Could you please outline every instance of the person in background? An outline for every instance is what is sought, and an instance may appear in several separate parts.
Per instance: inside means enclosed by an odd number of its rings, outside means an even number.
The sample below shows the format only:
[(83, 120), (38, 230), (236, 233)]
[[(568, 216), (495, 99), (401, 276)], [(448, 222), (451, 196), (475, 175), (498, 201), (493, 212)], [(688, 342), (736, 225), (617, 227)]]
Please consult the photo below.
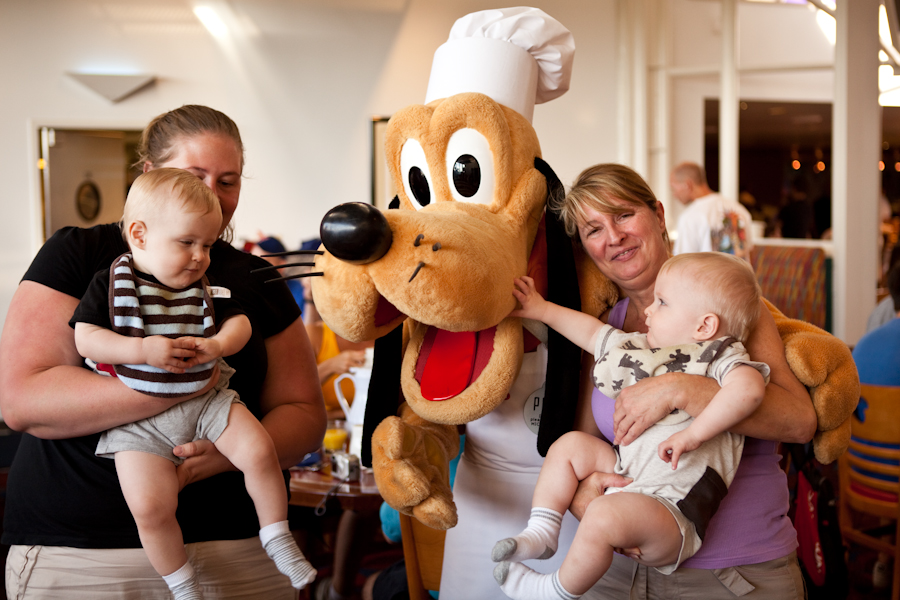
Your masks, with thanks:
[[(349, 372), (351, 368), (364, 366), (366, 361), (366, 349), (375, 346), (373, 341), (354, 343), (338, 336), (325, 324), (315, 306), (311, 290), (311, 277), (300, 278), (304, 290), (305, 310), (303, 316), (305, 327), (316, 356), (319, 378), (322, 388), (322, 392), (329, 418), (344, 418), (333, 383), (339, 375)], [(341, 389), (345, 398), (351, 403), (355, 392), (353, 382), (348, 378), (340, 382)], [(310, 240), (303, 243), (301, 249), (316, 249), (320, 244), (320, 240)]]
[[(286, 251), (285, 247), (281, 241), (277, 238), (272, 236), (264, 236), (257, 242), (246, 242), (244, 249), (254, 255), (259, 256), (274, 266), (278, 266), (283, 265), (287, 262), (284, 256), (265, 256), (272, 254), (282, 253)], [(305, 304), (304, 291), (301, 282), (296, 279), (291, 279), (284, 281), (302, 312)], [(280, 270), (279, 270), (280, 275), (288, 275)]]
[(809, 196), (809, 181), (801, 174), (797, 174), (789, 183), (784, 200), (784, 204), (779, 212), (778, 217), (780, 224), (781, 238), (810, 239), (814, 237), (816, 227), (813, 201)]
[[(99, 377), (83, 365), (68, 322), (94, 275), (128, 249), (116, 222), (86, 229), (67, 227), (54, 234), (39, 251), (12, 298), (0, 342), (0, 409), (8, 427), (24, 433), (9, 472), (2, 542), (11, 546), (6, 564), (6, 591), (9, 598), (35, 597), (57, 599), (125, 600), (170, 599), (172, 595), (147, 558), (119, 484), (113, 462), (94, 455), (101, 431), (153, 416), (193, 395), (171, 399), (153, 398), (128, 388), (115, 378)], [(198, 177), (220, 200), (223, 218), (218, 240), (211, 246), (209, 274), (239, 302), (253, 327), (249, 341), (228, 362), (237, 372), (229, 383), (272, 438), (282, 470), (321, 446), (326, 420), (312, 350), (297, 306), (284, 284), (266, 282), (268, 274), (250, 272), (268, 264), (231, 246), (231, 221), (239, 202), (244, 162), (241, 135), (231, 118), (207, 106), (186, 105), (156, 117), (143, 132), (138, 154), (144, 172), (161, 167), (183, 168)], [(298, 593), (267, 556), (258, 538), (259, 522), (241, 473), (208, 441), (199, 440), (176, 447), (172, 452), (185, 460), (177, 469), (179, 486), (177, 517), (205, 599), (244, 597), (296, 600)]]
[[(886, 276), (889, 295), (886, 299), (893, 309), (892, 317), (886, 323), (866, 333), (853, 348), (853, 357), (856, 364), (861, 384), (896, 387), (900, 387), (900, 262), (896, 262)], [(880, 590), (889, 587), (892, 581), (892, 559), (886, 554), (880, 552), (873, 570), (873, 587)]]
[[(876, 306), (869, 315), (867, 320), (866, 331), (868, 333), (894, 320), (898, 309), (895, 307), (894, 300), (889, 292)], [(889, 262), (889, 266), (885, 280), (885, 285), (889, 288), (888, 280), (889, 280), (891, 271), (900, 263), (900, 245), (896, 245), (891, 252)]]
[(749, 261), (750, 253), (753, 246), (752, 231), (752, 218), (748, 210), (737, 201), (725, 198), (710, 189), (705, 170), (702, 166), (692, 162), (683, 162), (673, 169), (670, 176), (670, 185), (674, 197), (685, 206), (679, 217), (677, 225), (677, 236), (673, 250), (674, 255), (691, 252), (718, 251), (732, 254)]

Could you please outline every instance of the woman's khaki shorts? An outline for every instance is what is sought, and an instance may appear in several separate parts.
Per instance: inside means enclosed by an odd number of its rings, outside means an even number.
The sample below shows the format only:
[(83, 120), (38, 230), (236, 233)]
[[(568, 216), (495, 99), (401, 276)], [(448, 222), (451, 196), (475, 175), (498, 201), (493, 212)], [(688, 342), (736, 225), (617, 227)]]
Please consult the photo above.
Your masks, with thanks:
[[(8, 600), (43, 599), (79, 600), (171, 600), (171, 594), (162, 578), (153, 569), (143, 549), (86, 549), (46, 546), (12, 546), (6, 561), (6, 591)], [(188, 557), (199, 578), (205, 599), (298, 600), (299, 592), (291, 587), (290, 580), (279, 572), (257, 538), (186, 544)]]
[(733, 600), (737, 598), (748, 600), (802, 600), (806, 597), (805, 586), (796, 555), (793, 553), (785, 557), (761, 563), (711, 570), (682, 568), (669, 575), (665, 575), (653, 568), (643, 566), (619, 554), (614, 554), (614, 560), (604, 577), (590, 590), (582, 596), (583, 600), (611, 599), (616, 600), (668, 600), (674, 598), (685, 600)]

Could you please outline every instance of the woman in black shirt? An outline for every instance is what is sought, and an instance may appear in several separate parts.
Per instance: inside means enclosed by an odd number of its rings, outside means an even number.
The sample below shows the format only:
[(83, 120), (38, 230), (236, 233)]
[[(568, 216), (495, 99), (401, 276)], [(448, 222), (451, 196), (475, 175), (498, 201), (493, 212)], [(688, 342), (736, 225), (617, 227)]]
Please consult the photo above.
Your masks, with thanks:
[[(68, 321), (95, 272), (106, 268), (126, 247), (116, 223), (87, 229), (67, 228), (56, 233), (41, 249), (12, 298), (0, 343), (0, 410), (9, 427), (25, 433), (10, 471), (2, 542), (12, 546), (7, 565), (7, 593), (31, 592), (44, 597), (74, 598), (75, 579), (84, 598), (168, 598), (168, 592), (143, 555), (136, 528), (119, 489), (113, 461), (93, 456), (99, 433), (111, 427), (155, 415), (180, 400), (159, 399), (134, 392), (113, 378), (100, 377), (83, 367)], [(286, 469), (321, 444), (326, 418), (314, 358), (297, 306), (285, 285), (268, 283), (249, 271), (268, 264), (220, 240), (212, 247), (210, 274), (239, 302), (252, 322), (253, 338), (229, 363), (238, 371), (230, 383), (274, 439), (282, 467)], [(207, 441), (196, 441), (175, 450), (187, 460), (178, 468), (183, 490), (179, 496), (178, 518), (207, 598), (236, 597), (296, 598), (288, 580), (272, 570), (258, 541), (258, 521), (239, 472)], [(141, 146), (144, 171), (160, 167), (184, 168), (200, 177), (218, 196), (228, 225), (238, 204), (244, 153), (237, 127), (226, 115), (204, 106), (184, 106), (157, 117), (144, 132)], [(222, 235), (229, 240), (230, 227)]]

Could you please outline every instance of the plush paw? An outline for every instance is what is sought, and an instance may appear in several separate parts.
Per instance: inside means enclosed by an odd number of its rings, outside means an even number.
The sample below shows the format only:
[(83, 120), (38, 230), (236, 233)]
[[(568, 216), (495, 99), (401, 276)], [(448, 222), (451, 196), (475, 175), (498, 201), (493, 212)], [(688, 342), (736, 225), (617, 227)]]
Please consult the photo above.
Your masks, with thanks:
[(456, 526), (457, 516), (449, 483), (449, 460), (458, 453), (458, 434), (455, 427), (438, 425), (422, 420), (404, 406), (401, 417), (388, 417), (376, 428), (372, 439), (373, 471), (379, 492), (389, 505), (403, 513), (414, 517), (429, 527), (444, 530)]

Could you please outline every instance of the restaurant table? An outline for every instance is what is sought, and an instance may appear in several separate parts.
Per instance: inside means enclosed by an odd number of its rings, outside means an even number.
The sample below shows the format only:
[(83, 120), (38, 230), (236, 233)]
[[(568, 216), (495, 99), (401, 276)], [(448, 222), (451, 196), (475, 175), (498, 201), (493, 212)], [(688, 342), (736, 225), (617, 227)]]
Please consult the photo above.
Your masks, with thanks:
[(332, 587), (338, 595), (351, 597), (357, 595), (355, 580), (368, 542), (373, 538), (379, 524), (379, 510), (382, 503), (371, 470), (363, 469), (358, 482), (343, 482), (332, 477), (329, 470), (315, 471), (291, 469), (290, 488), (291, 493), (290, 504), (316, 508), (321, 506), (327, 509), (336, 505), (333, 500), (337, 500), (342, 511), (339, 521), (334, 550)]

